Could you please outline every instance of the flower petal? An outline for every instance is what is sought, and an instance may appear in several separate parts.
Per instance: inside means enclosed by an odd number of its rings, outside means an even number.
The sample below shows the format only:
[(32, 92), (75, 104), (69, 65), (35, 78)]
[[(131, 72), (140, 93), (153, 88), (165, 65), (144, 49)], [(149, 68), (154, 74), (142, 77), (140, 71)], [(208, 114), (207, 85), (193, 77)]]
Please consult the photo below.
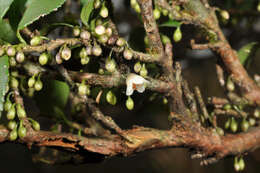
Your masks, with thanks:
[(145, 86), (143, 85), (137, 85), (137, 90), (139, 93), (143, 93), (145, 90)]
[(133, 91), (132, 83), (131, 85), (127, 85), (126, 94), (128, 96), (132, 95), (134, 90)]

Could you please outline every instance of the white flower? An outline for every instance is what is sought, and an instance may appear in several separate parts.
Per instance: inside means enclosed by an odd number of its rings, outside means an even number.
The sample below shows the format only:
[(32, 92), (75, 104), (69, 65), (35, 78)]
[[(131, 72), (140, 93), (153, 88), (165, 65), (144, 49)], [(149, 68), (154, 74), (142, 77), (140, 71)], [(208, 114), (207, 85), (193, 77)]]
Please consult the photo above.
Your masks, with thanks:
[(142, 77), (136, 74), (132, 73), (129, 73), (126, 79), (127, 90), (126, 88), (126, 95), (129, 96), (133, 94), (134, 90), (136, 90), (140, 93), (143, 93), (145, 90), (146, 85), (150, 83), (150, 82), (145, 79)]

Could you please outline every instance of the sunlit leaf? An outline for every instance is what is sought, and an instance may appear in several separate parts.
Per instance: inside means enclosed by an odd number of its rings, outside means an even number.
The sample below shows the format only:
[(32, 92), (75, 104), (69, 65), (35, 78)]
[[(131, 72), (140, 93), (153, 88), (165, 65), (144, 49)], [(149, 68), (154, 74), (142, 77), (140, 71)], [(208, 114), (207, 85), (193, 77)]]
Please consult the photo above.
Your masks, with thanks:
[(241, 63), (241, 64), (245, 65), (245, 64), (251, 57), (254, 53), (257, 47), (258, 47), (258, 43), (256, 42), (252, 42), (242, 47), (238, 52), (238, 56)]
[(4, 100), (5, 96), (8, 83), (8, 79), (9, 73), (8, 69), (9, 67), (8, 60), (8, 56), (5, 55), (5, 56), (0, 57), (0, 117), (1, 119), (1, 114), (3, 110), (3, 106), (5, 99)]
[(8, 10), (13, 1), (14, 0), (0, 0), (0, 19), (2, 19)]
[(9, 22), (4, 20), (0, 20), (0, 39), (6, 42), (10, 43), (14, 43), (17, 39), (16, 40), (16, 35), (9, 23)]

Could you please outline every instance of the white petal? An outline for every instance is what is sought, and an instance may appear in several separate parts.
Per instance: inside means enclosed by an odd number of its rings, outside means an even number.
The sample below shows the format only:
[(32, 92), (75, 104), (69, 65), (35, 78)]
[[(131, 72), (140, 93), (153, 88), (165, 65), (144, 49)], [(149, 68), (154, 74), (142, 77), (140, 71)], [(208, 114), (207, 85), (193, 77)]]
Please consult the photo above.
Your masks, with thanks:
[(126, 81), (127, 86), (128, 84), (128, 83), (143, 84), (144, 82), (145, 81), (146, 81), (144, 78), (136, 74), (132, 73), (131, 73), (129, 74), (128, 75)]
[(133, 91), (132, 85), (131, 83), (131, 85), (127, 85), (126, 94), (128, 96), (132, 95), (134, 90)]
[(139, 93), (143, 93), (145, 90), (145, 86), (143, 85), (137, 85), (137, 88), (136, 88)]

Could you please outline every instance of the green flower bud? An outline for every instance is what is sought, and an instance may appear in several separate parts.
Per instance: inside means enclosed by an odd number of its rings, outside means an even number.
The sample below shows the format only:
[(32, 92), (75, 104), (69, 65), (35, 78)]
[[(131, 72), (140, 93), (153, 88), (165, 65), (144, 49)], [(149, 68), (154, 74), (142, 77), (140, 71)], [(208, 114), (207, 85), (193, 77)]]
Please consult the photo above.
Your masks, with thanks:
[(254, 114), (253, 114), (255, 118), (259, 118), (260, 116), (260, 111), (257, 107), (254, 111)]
[(15, 129), (11, 131), (9, 135), (9, 140), (12, 141), (16, 140), (17, 138), (17, 133), (16, 129)]
[(104, 74), (104, 70), (101, 68), (99, 68), (98, 72), (101, 76), (102, 75)]
[(224, 10), (221, 10), (220, 13), (221, 17), (225, 20), (228, 20), (230, 17), (228, 11)]
[(182, 33), (180, 27), (177, 27), (177, 28), (174, 33), (173, 35), (173, 39), (175, 42), (179, 42), (182, 38)]
[(26, 128), (20, 123), (20, 125), (18, 129), (18, 135), (20, 139), (21, 137), (21, 139), (25, 137), (27, 132)]
[(117, 46), (121, 47), (125, 45), (126, 43), (125, 39), (121, 38), (117, 38), (119, 39), (116, 41)]
[(229, 117), (228, 119), (225, 123), (225, 129), (229, 129), (231, 123), (231, 119)]
[(11, 57), (16, 55), (16, 51), (14, 47), (10, 46), (9, 46), (6, 51), (6, 54)]
[(105, 5), (103, 5), (100, 11), (99, 15), (104, 18), (108, 17), (109, 12), (108, 11), (108, 10)]
[(137, 4), (137, 1), (135, 0), (130, 0), (130, 4), (132, 8), (133, 7)]
[(19, 119), (24, 118), (26, 117), (26, 113), (23, 107), (19, 104), (18, 103), (16, 107), (17, 115)]
[(92, 51), (93, 55), (98, 56), (100, 56), (102, 54), (102, 50), (100, 46), (96, 45), (97, 46), (93, 46)]
[(12, 120), (8, 122), (8, 128), (11, 130), (13, 130), (17, 128), (17, 123), (14, 121)]
[(105, 27), (102, 25), (98, 25), (97, 27), (96, 25), (95, 32), (96, 34), (100, 36), (101, 35), (105, 34)]
[(134, 7), (134, 10), (138, 13), (142, 12), (141, 11), (141, 9), (138, 3), (136, 3)]
[(237, 131), (238, 127), (238, 125), (235, 119), (232, 117), (230, 126), (231, 130), (231, 131), (235, 133)]
[(226, 87), (228, 91), (234, 91), (235, 87), (234, 83), (233, 82), (229, 77), (227, 81)]
[(101, 1), (99, 0), (95, 0), (94, 3), (94, 8), (96, 9), (100, 8), (101, 4)]
[(42, 81), (38, 79), (35, 83), (34, 88), (36, 91), (40, 91), (43, 87), (43, 85)]
[(12, 106), (12, 104), (10, 100), (7, 100), (4, 105), (4, 109), (6, 112), (10, 110)]
[(218, 127), (216, 127), (216, 132), (221, 136), (225, 135), (224, 134), (224, 130), (222, 128)]
[(114, 59), (107, 58), (105, 65), (106, 70), (112, 73), (116, 70), (116, 63)]
[(249, 118), (249, 124), (250, 126), (254, 126), (256, 124), (256, 120), (253, 118)]
[(135, 63), (134, 67), (134, 71), (137, 73), (139, 73), (142, 68), (142, 66), (140, 62), (136, 62), (138, 63)]
[(40, 125), (37, 121), (33, 120), (32, 122), (32, 126), (34, 130), (39, 131), (40, 129)]
[(86, 46), (86, 51), (87, 55), (91, 55), (92, 53), (92, 47), (90, 46)]
[(10, 57), (9, 59), (9, 63), (11, 67), (15, 67), (17, 64), (17, 63), (14, 57)]
[(39, 63), (42, 65), (46, 65), (48, 61), (49, 56), (48, 55), (47, 53), (42, 53), (39, 57)]
[(148, 73), (147, 69), (146, 68), (144, 63), (140, 71), (140, 75), (144, 77), (146, 77)]
[(241, 123), (241, 128), (243, 132), (246, 132), (248, 130), (249, 126), (250, 126), (248, 121), (246, 121), (245, 117)]
[(260, 12), (260, 2), (258, 2), (257, 9), (258, 12)]
[(169, 14), (168, 10), (167, 9), (163, 9), (162, 12), (163, 15), (166, 16)]
[(133, 100), (129, 95), (128, 98), (126, 101), (126, 106), (128, 110), (132, 110), (134, 107), (134, 101)]
[(237, 157), (235, 157), (234, 166), (235, 171), (240, 171), (240, 166), (237, 160)]
[(78, 94), (82, 96), (86, 95), (90, 95), (90, 87), (89, 86), (84, 84), (84, 82), (80, 84), (78, 88)]
[(147, 34), (144, 38), (144, 42), (147, 47), (149, 46), (149, 40)]
[(19, 82), (15, 77), (11, 77), (10, 84), (11, 87), (14, 88), (18, 88), (19, 84)]
[(90, 58), (88, 56), (84, 58), (81, 58), (81, 64), (84, 65), (88, 64), (90, 60)]
[(37, 36), (33, 37), (30, 41), (30, 45), (35, 46), (36, 46), (42, 43), (42, 38), (40, 36)]
[(80, 52), (79, 54), (80, 58), (86, 58), (87, 57), (87, 53), (86, 48), (83, 47)]
[(229, 104), (225, 104), (223, 107), (224, 110), (229, 110), (233, 107)]
[(113, 32), (112, 28), (108, 27), (107, 29), (106, 27), (105, 33), (109, 38), (113, 33)]
[(161, 35), (162, 42), (164, 45), (168, 43), (171, 43), (171, 41), (169, 37), (165, 35)]
[(79, 28), (78, 27), (74, 27), (73, 30), (73, 34), (76, 38), (77, 37), (79, 36), (81, 32)]
[(80, 38), (84, 40), (89, 40), (91, 36), (91, 35), (87, 30), (86, 32), (85, 30), (80, 33)]
[(98, 41), (104, 44), (107, 43), (108, 39), (108, 36), (106, 35), (101, 35), (98, 40), (100, 40)]
[(167, 104), (168, 102), (167, 98), (165, 96), (163, 99), (163, 104)]
[(133, 53), (130, 49), (126, 48), (125, 49), (123, 53), (124, 58), (127, 60), (131, 60), (133, 56)]
[(6, 116), (8, 120), (13, 120), (15, 117), (16, 113), (15, 106), (14, 108), (15, 104), (13, 104), (11, 108), (7, 113)]
[(25, 58), (25, 56), (23, 52), (18, 52), (16, 55), (16, 60), (19, 64), (20, 63), (24, 62)]
[(245, 166), (245, 163), (242, 157), (241, 157), (239, 161), (238, 160), (239, 167), (240, 169), (239, 168), (240, 171), (244, 170)]
[(106, 94), (106, 98), (107, 102), (111, 104), (111, 105), (115, 105), (117, 101), (117, 99), (115, 95), (114, 95), (112, 91), (110, 91)]
[(160, 18), (161, 14), (160, 10), (156, 8), (153, 10), (154, 19), (155, 18), (157, 20)]
[(35, 83), (35, 80), (34, 75), (33, 77), (29, 78), (28, 82), (28, 86), (29, 88), (33, 88)]
[(61, 58), (67, 61), (68, 60), (71, 58), (71, 51), (68, 47), (64, 47), (61, 52), (60, 54)]

